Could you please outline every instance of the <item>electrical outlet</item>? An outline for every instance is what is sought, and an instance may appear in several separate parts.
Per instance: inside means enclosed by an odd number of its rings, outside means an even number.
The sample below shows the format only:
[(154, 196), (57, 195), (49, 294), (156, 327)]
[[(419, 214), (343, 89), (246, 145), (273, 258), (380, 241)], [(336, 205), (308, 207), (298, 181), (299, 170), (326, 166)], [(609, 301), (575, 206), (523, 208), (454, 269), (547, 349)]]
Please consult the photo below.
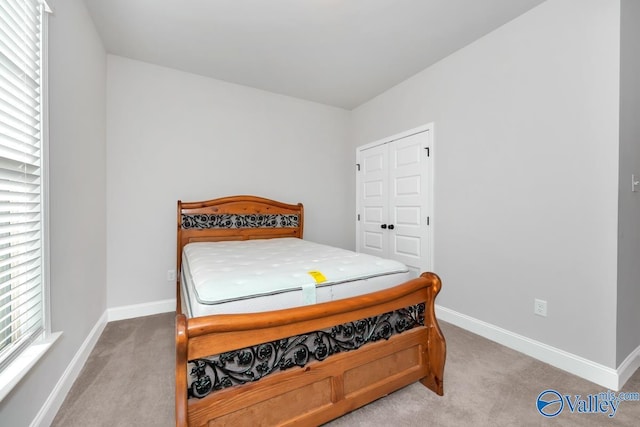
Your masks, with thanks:
[(534, 299), (534, 314), (545, 317), (547, 316), (547, 301), (542, 300), (538, 299)]
[(171, 269), (167, 271), (167, 281), (175, 281), (176, 279), (176, 270), (172, 269)]

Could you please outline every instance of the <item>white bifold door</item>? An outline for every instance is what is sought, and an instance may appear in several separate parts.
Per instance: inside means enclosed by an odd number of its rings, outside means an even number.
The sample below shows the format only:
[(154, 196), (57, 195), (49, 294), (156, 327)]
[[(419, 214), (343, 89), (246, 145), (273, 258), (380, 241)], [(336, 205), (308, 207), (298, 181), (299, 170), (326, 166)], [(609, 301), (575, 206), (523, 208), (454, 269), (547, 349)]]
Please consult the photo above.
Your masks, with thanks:
[(397, 260), (404, 263), (417, 275), (432, 268), (431, 236), (432, 164), (432, 127), (410, 131), (408, 136), (397, 136), (358, 148), (357, 153), (358, 164), (357, 181), (357, 251)]

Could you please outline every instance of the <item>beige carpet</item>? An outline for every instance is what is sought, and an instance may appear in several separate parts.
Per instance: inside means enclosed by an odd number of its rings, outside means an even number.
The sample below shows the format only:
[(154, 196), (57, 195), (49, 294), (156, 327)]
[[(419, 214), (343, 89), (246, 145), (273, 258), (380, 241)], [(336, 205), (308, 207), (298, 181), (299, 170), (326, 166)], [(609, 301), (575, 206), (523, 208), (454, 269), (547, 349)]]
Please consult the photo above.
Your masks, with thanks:
[[(441, 323), (448, 347), (447, 362), (445, 370), (445, 397), (439, 397), (421, 385), (413, 384), (326, 425), (330, 427), (412, 426), (640, 426), (640, 402), (621, 402), (613, 419), (603, 414), (571, 413), (567, 405), (557, 417), (548, 419), (539, 414), (536, 408), (536, 399), (542, 391), (552, 388), (563, 394), (586, 396), (608, 391), (602, 387), (571, 375), (449, 324)], [(168, 313), (154, 316), (109, 323), (82, 371), (52, 424), (57, 427), (128, 426), (174, 426), (174, 340), (174, 314)], [(640, 392), (640, 369), (623, 388), (628, 392)]]

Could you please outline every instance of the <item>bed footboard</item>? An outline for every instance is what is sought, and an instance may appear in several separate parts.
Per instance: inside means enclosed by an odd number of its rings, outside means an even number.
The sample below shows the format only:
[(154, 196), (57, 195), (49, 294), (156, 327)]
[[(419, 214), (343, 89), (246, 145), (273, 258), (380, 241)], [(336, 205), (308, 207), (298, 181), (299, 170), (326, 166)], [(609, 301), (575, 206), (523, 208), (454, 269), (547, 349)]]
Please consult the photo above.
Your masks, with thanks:
[[(386, 290), (333, 302), (263, 313), (218, 315), (187, 319), (182, 313), (176, 316), (176, 426), (241, 425), (285, 425), (289, 426), (318, 425), (340, 416), (418, 380), (439, 395), (443, 395), (443, 378), (446, 350), (445, 340), (435, 318), (434, 301), (441, 287), (440, 279), (433, 273), (424, 273), (418, 278)], [(320, 330), (334, 336), (337, 330), (352, 333), (351, 326), (357, 329), (372, 318), (378, 322), (371, 332), (363, 331), (367, 339), (356, 337), (353, 349), (328, 344), (319, 358), (306, 358), (303, 350), (298, 350), (287, 363), (279, 363), (277, 367), (261, 365), (258, 370), (270, 372), (258, 381), (248, 380), (236, 385), (213, 374), (216, 387), (206, 384), (213, 391), (200, 398), (189, 398), (188, 376), (196, 377), (198, 369), (187, 370), (189, 362), (215, 355), (222, 355), (224, 361), (207, 362), (217, 366), (243, 349), (264, 347), (265, 343), (289, 342), (303, 336), (322, 345)], [(418, 322), (399, 320), (392, 324), (381, 317), (409, 310)]]

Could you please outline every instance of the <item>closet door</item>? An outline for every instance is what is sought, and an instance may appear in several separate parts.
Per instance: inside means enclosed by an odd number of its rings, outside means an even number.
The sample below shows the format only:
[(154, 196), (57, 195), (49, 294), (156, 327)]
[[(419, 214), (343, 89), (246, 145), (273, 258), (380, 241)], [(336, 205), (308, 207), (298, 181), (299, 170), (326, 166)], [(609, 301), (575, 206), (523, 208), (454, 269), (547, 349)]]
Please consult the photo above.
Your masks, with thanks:
[(428, 219), (428, 193), (429, 189), (427, 177), (428, 154), (426, 149), (428, 142), (427, 134), (423, 132), (400, 139), (389, 143), (389, 195), (388, 206), (389, 210), (387, 232), (389, 248), (387, 257), (398, 260), (411, 268), (417, 275), (429, 268), (428, 255), (428, 236), (429, 232)]
[(397, 260), (404, 263), (416, 274), (431, 269), (430, 238), (431, 227), (430, 220), (430, 204), (432, 187), (430, 150), (432, 142), (429, 128), (416, 132), (411, 132), (407, 135), (364, 146), (358, 149), (357, 154), (359, 168), (357, 180), (357, 251)]
[(386, 258), (389, 258), (389, 246), (387, 241), (389, 184), (388, 177), (388, 147), (386, 143), (360, 151), (360, 176), (358, 192), (359, 198), (358, 202), (359, 208), (360, 235), (358, 251)]

